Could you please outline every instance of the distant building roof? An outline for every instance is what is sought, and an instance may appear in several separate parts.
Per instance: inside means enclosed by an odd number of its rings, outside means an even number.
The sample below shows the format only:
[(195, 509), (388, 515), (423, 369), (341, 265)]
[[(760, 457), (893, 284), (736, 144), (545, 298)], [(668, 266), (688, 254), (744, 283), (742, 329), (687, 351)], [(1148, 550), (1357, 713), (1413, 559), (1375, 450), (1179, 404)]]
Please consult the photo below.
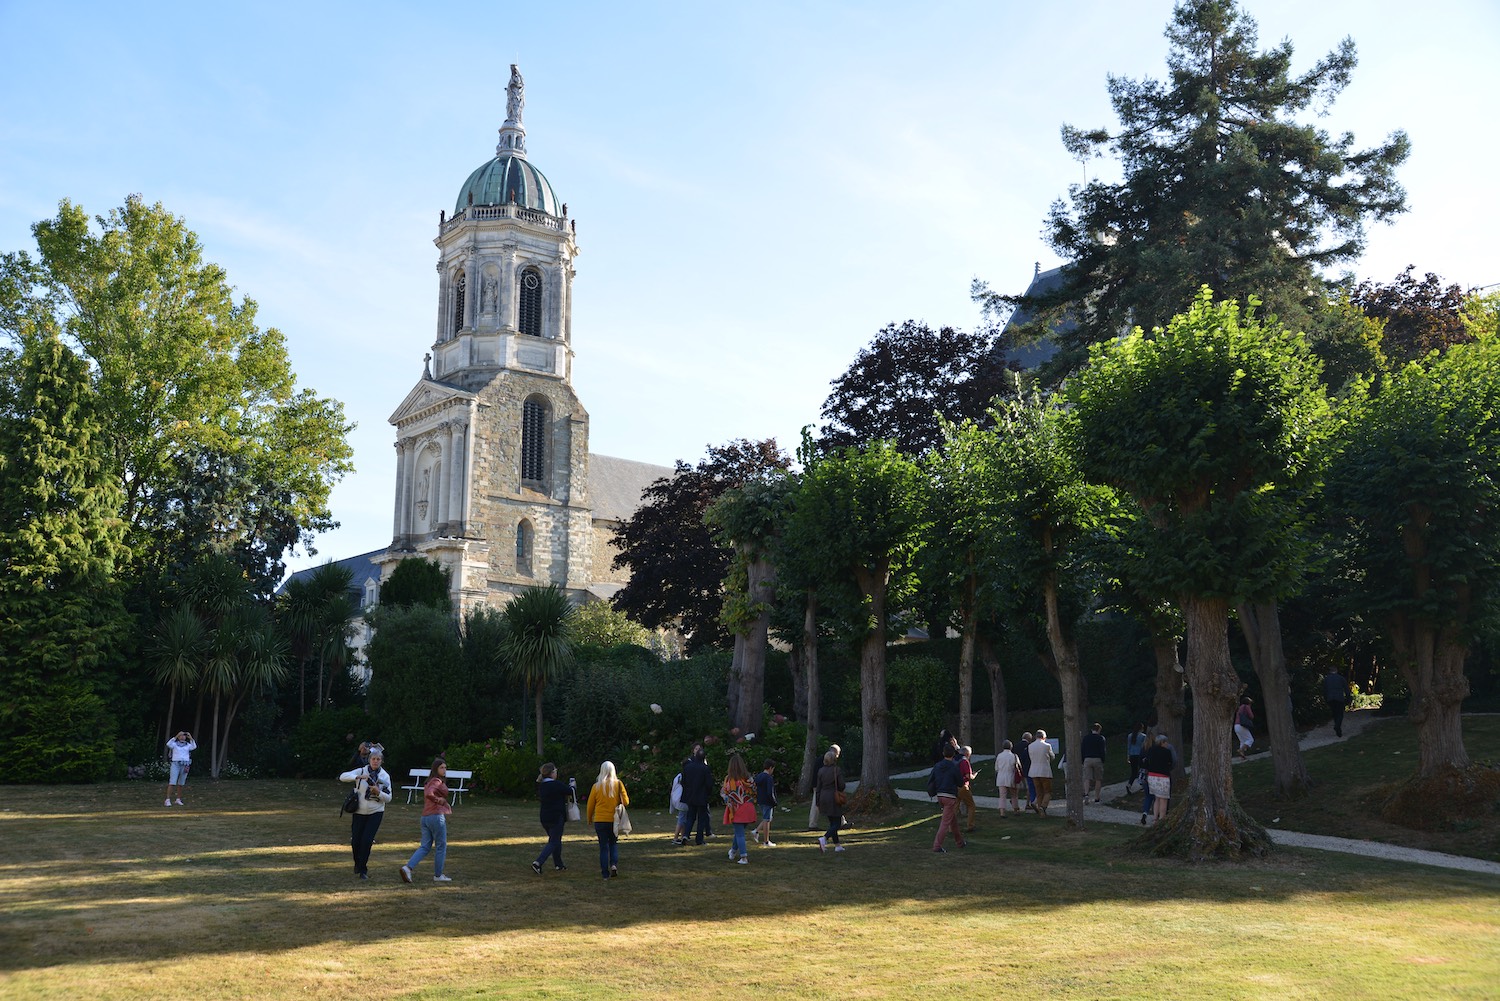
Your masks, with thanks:
[[(1067, 321), (1054, 327), (1047, 336), (1018, 346), (1013, 342), (1014, 330), (1034, 320), (1034, 313), (1022, 305), (1013, 312), (1002, 331), (1000, 342), (1007, 359), (1017, 362), (1024, 369), (1034, 369), (1051, 360), (1058, 353), (1058, 346), (1052, 335), (1073, 329), (1075, 325), (1072, 321)], [(1061, 285), (1063, 268), (1060, 266), (1049, 270), (1036, 272), (1026, 290), (1025, 295), (1034, 296), (1055, 290)]]
[(588, 487), (594, 520), (624, 521), (631, 517), (641, 505), (643, 491), (654, 481), (674, 476), (675, 468), (592, 453), (589, 458)]
[[(386, 552), (382, 549), (337, 561), (331, 561), (333, 565), (348, 570), (352, 576), (349, 591), (362, 606), (367, 583), (372, 580), (378, 584), (381, 574), (381, 568), (374, 560)], [(295, 579), (307, 580), (322, 567), (313, 567), (298, 571), (288, 576), (277, 590), (278, 595)]]

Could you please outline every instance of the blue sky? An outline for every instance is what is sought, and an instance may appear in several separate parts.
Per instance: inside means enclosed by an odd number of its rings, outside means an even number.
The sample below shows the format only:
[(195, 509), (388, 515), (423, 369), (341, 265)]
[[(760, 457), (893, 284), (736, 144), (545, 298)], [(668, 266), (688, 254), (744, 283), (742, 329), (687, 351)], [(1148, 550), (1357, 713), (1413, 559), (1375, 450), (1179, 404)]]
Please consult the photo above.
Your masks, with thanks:
[[(882, 325), (911, 318), (969, 328), (979, 319), (967, 292), (975, 276), (1007, 290), (1023, 289), (1035, 266), (1057, 263), (1039, 235), (1046, 208), (1084, 174), (1058, 142), (1059, 125), (1112, 126), (1106, 76), (1163, 76), (1170, 1), (676, 4), (125, 4), (0, 1), (0, 250), (31, 249), (30, 223), (51, 216), (64, 196), (101, 215), (135, 191), (184, 217), (267, 325), (285, 333), (300, 384), (343, 401), (353, 420), (356, 471), (332, 496), (341, 523), (298, 567), (385, 546), (391, 534), (394, 435), (386, 420), (418, 377), (436, 325), (435, 229), (468, 173), (492, 156), (511, 61), (525, 74), (528, 149), (579, 224), (574, 322), (575, 386), (590, 414), (593, 451), (669, 465), (736, 437), (776, 437), (790, 450), (836, 378)], [(1370, 146), (1397, 128), (1410, 132), (1414, 153), (1401, 173), (1411, 210), (1394, 224), (1373, 227), (1356, 275), (1389, 280), (1409, 263), (1469, 287), (1500, 282), (1500, 203), (1487, 180), (1499, 159), (1493, 67), (1500, 64), (1500, 5), (1488, 0), (1432, 0), (1426, 3), (1248, 0), (1264, 48), (1289, 36), (1303, 70), (1350, 34), (1361, 56), (1351, 84), (1321, 125)]]

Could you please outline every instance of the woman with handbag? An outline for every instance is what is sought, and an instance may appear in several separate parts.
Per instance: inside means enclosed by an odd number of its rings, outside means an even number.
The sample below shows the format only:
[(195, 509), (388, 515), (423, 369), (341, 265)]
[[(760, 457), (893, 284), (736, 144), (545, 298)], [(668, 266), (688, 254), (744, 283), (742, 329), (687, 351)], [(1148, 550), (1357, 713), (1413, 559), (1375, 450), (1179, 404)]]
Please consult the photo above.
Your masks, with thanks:
[[(555, 871), (562, 871), (566, 868), (562, 859), (562, 838), (566, 822), (570, 819), (577, 819), (576, 792), (576, 780), (570, 779), (567, 786), (556, 778), (557, 770), (555, 763), (548, 762), (541, 766), (538, 781), (538, 795), (540, 803), (540, 822), (547, 834), (548, 841), (537, 858), (530, 865), (537, 875), (541, 875), (543, 863), (550, 857)], [(570, 817), (570, 805), (574, 816)]]
[(815, 799), (820, 810), (828, 820), (827, 832), (817, 840), (821, 851), (826, 851), (831, 842), (834, 852), (844, 852), (844, 848), (839, 842), (839, 833), (847, 797), (844, 792), (846, 784), (837, 763), (838, 755), (832, 748), (824, 756), (824, 766), (818, 770), (815, 785)]
[(340, 781), (354, 783), (354, 793), (357, 797), (351, 829), (351, 838), (354, 868), (359, 879), (368, 880), (368, 862), (377, 833), (383, 819), (386, 804), (390, 802), (393, 796), (390, 776), (383, 768), (383, 746), (371, 745), (367, 764), (340, 774)]
[(585, 815), (593, 825), (598, 839), (601, 874), (606, 879), (618, 876), (618, 834), (628, 832), (628, 819), (623, 812), (629, 801), (628, 792), (618, 778), (612, 761), (604, 761), (601, 766), (597, 779), (589, 794)]
[(728, 854), (729, 859), (743, 865), (748, 863), (746, 832), (747, 826), (756, 822), (755, 790), (743, 758), (737, 751), (729, 755), (726, 779), (721, 786), (721, 793), (725, 801), (724, 823), (733, 825), (733, 839)]

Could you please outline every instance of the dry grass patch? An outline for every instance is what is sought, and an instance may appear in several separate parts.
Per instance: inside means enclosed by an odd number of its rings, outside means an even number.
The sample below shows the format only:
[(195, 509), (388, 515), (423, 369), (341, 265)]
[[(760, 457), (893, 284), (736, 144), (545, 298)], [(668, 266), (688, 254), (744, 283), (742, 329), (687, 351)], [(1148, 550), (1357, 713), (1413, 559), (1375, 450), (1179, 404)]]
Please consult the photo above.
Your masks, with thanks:
[(778, 849), (753, 849), (749, 866), (730, 865), (724, 835), (702, 848), (671, 846), (668, 817), (639, 808), (634, 817), (642, 833), (621, 844), (621, 878), (600, 880), (592, 840), (575, 828), (566, 839), (567, 872), (536, 877), (527, 864), (542, 843), (533, 805), (473, 798), (454, 813), (448, 870), (457, 882), (435, 887), (425, 863), (414, 886), (400, 884), (396, 869), (417, 843), (417, 807), (393, 806), (383, 826), (367, 884), (354, 880), (334, 783), (248, 782), (199, 785), (187, 810), (141, 807), (155, 791), (127, 783), (92, 790), (9, 788), (0, 822), (9, 851), (0, 873), (0, 994), (8, 998), (213, 998), (346, 997), (662, 998), (689, 990), (794, 998), (977, 997), (1038, 992), (1061, 998), (1254, 998), (1296, 993), (1299, 999), (1489, 997), (1500, 961), (1500, 880), (1310, 853), (1282, 852), (1260, 863), (1196, 867), (1126, 853), (1130, 829), (1097, 825), (1081, 836), (1063, 833), (1061, 822), (987, 817), (967, 852), (929, 853), (935, 815), (919, 805), (849, 836), (846, 854), (820, 854), (811, 834), (778, 830)]

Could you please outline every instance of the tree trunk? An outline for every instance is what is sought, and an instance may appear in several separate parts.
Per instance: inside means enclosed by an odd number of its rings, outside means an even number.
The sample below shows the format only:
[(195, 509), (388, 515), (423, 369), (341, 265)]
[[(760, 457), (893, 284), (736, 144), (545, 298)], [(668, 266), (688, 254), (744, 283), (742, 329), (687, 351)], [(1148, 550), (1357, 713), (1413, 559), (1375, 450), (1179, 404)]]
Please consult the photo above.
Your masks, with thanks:
[(862, 760), (859, 790), (849, 805), (851, 813), (883, 810), (898, 801), (889, 777), (889, 719), (886, 670), (886, 591), (889, 575), (889, 561), (881, 561), (874, 569), (859, 569), (855, 575), (862, 594), (868, 599), (872, 628), (862, 644), (860, 673), (861, 685)]
[(995, 752), (998, 754), (1002, 748), (1008, 728), (1008, 697), (1001, 664), (987, 638), (980, 636), (976, 638), (979, 658), (985, 666), (989, 681), (992, 700), (992, 727)]
[(972, 745), (973, 668), (975, 655), (975, 635), (977, 628), (977, 575), (971, 571), (966, 580), (961, 617), (962, 632), (959, 663), (959, 739), (961, 745)]
[(733, 638), (733, 651), (729, 674), (727, 697), (728, 718), (731, 726), (736, 726), (742, 700), (743, 677), (747, 643), (747, 638), (744, 634), (736, 633)]
[(1181, 796), (1187, 790), (1187, 777), (1182, 723), (1185, 713), (1183, 669), (1178, 659), (1179, 642), (1176, 636), (1152, 638), (1157, 667), (1155, 691), (1156, 732), (1166, 733), (1171, 747), (1177, 749), (1170, 788), (1174, 797)]
[(1464, 669), (1468, 646), (1460, 642), (1455, 629), (1438, 629), (1425, 623), (1397, 616), (1390, 631), (1397, 665), (1407, 683), (1411, 696), (1408, 716), (1418, 730), (1418, 778), (1431, 777), (1448, 768), (1467, 769), (1471, 763), (1462, 739), (1461, 704), (1471, 690)]
[(774, 599), (775, 573), (773, 565), (762, 558), (749, 563), (747, 570), (748, 590), (751, 601), (759, 610), (745, 639), (740, 679), (738, 708), (732, 719), (742, 734), (759, 733), (762, 726), (764, 700), (765, 670), (771, 603)]
[(216, 694), (213, 701), (212, 712), (212, 729), (210, 745), (210, 777), (216, 780), (219, 776), (220, 763), (218, 753), (219, 713), (220, 697)]
[(798, 796), (810, 795), (821, 760), (818, 749), (820, 733), (820, 683), (818, 670), (817, 595), (815, 589), (807, 592), (801, 644), (805, 682), (806, 714), (806, 734), (802, 768), (797, 787)]
[(793, 687), (793, 701), (790, 714), (791, 718), (799, 722), (807, 722), (807, 701), (806, 678), (802, 663), (802, 646), (798, 642), (788, 651), (787, 664)]
[(299, 720), (305, 716), (306, 706), (305, 677), (306, 679), (306, 658), (299, 658), (298, 662), (299, 670)]
[(219, 741), (217, 757), (219, 764), (215, 774), (215, 778), (227, 762), (227, 753), (232, 727), (233, 720), (237, 715), (238, 708), (242, 705), (246, 694), (242, 694), (237, 698), (231, 700), (226, 706), (223, 733)]
[(1186, 796), (1172, 803), (1168, 818), (1147, 830), (1141, 841), (1161, 854), (1180, 854), (1194, 860), (1264, 854), (1271, 845), (1265, 830), (1240, 808), (1234, 796), (1231, 771), (1231, 726), (1241, 684), (1231, 665), (1228, 643), (1228, 602), (1224, 598), (1185, 597), (1181, 603), (1187, 625), (1187, 679), (1193, 690), (1194, 737), (1191, 775)]
[(545, 757), (543, 731), (543, 685), (537, 684), (535, 692), (535, 705), (536, 753), (541, 757)]
[(1055, 674), (1062, 689), (1064, 717), (1064, 756), (1069, 768), (1066, 778), (1067, 827), (1080, 831), (1084, 829), (1084, 784), (1082, 780), (1082, 756), (1081, 747), (1084, 712), (1082, 687), (1077, 646), (1071, 632), (1062, 623), (1058, 607), (1057, 578), (1055, 572), (1047, 574), (1043, 582), (1043, 593), (1046, 610), (1047, 630)]
[(1292, 712), (1289, 676), (1286, 664), (1277, 603), (1244, 603), (1237, 606), (1240, 625), (1250, 651), (1252, 663), (1261, 684), (1274, 772), (1273, 791), (1277, 797), (1295, 799), (1305, 795), (1312, 784), (1300, 752), (1299, 741)]

